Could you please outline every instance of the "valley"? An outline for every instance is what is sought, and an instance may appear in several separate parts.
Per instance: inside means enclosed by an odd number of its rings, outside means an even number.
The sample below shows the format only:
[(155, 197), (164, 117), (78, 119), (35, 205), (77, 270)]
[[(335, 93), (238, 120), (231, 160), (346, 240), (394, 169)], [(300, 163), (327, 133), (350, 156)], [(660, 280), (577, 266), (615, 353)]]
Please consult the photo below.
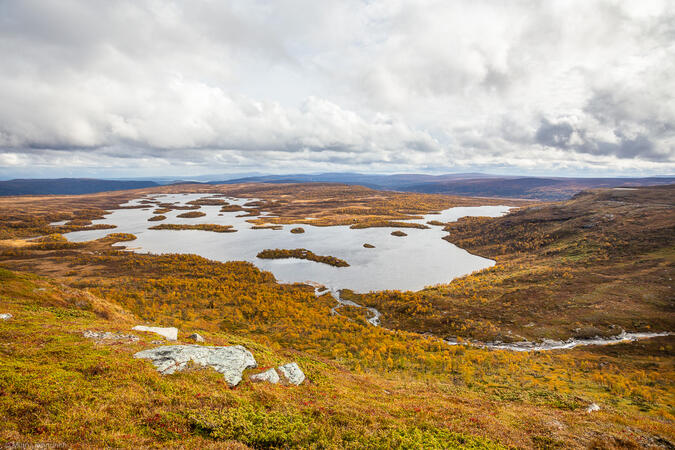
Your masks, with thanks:
[[(509, 343), (609, 337), (627, 333), (669, 332), (674, 329), (672, 293), (674, 220), (671, 187), (590, 191), (563, 203), (514, 202), (493, 217), (464, 217), (467, 208), (499, 206), (503, 201), (421, 194), (389, 193), (342, 185), (254, 185), (174, 186), (82, 196), (8, 197), (0, 199), (0, 264), (2, 312), (13, 316), (0, 322), (0, 417), (7, 425), (0, 436), (9, 440), (83, 442), (96, 446), (164, 446), (262, 448), (281, 446), (360, 448), (418, 447), (523, 448), (668, 447), (673, 440), (674, 337), (667, 335), (637, 341), (545, 351), (512, 351), (463, 344), (472, 341)], [(432, 233), (435, 247), (460, 250), (479, 260), (496, 261), (476, 272), (466, 270), (426, 288), (356, 290), (335, 284), (329, 289), (301, 280), (286, 280), (260, 265), (254, 254), (270, 246), (258, 242), (251, 261), (199, 257), (187, 249), (169, 253), (153, 250), (144, 236), (159, 232), (165, 245), (193, 232), (206, 235), (205, 248), (224, 238), (230, 245), (247, 232), (281, 237), (287, 249), (306, 248), (320, 255), (343, 256), (311, 245), (294, 245), (320, 229), (329, 233), (342, 226), (346, 230), (333, 239), (342, 246), (349, 233), (375, 233), (352, 243), (355, 252), (385, 251), (387, 245), (411, 245), (405, 252), (413, 258), (418, 234)], [(237, 388), (228, 388), (215, 372), (195, 368), (176, 375), (158, 375), (149, 363), (131, 358), (135, 352), (153, 345), (149, 337), (117, 344), (92, 342), (81, 335), (86, 330), (132, 333), (131, 327), (143, 323), (180, 329), (178, 344), (195, 330), (211, 345), (243, 345), (253, 353), (262, 369), (294, 360), (308, 376), (303, 384), (294, 388), (252, 383), (246, 374)], [(147, 229), (155, 205), (140, 199), (157, 198), (169, 225), (191, 200), (213, 225), (232, 225), (236, 233), (213, 233), (207, 230), (167, 230), (138, 232), (110, 218), (128, 213), (132, 223)], [(405, 228), (406, 237), (388, 236), (397, 227), (381, 227), (386, 221), (417, 223), (429, 228)], [(351, 267), (333, 267), (305, 260), (298, 263), (338, 271), (358, 267), (358, 258), (345, 258)], [(191, 195), (187, 202), (173, 204), (162, 196)], [(108, 222), (115, 229), (88, 229)], [(199, 226), (201, 218), (187, 218), (185, 223)], [(251, 229), (255, 226), (276, 225), (282, 229)], [(238, 211), (218, 212), (240, 202)], [(306, 233), (289, 232), (301, 223)], [(319, 244), (329, 235), (317, 234)]]

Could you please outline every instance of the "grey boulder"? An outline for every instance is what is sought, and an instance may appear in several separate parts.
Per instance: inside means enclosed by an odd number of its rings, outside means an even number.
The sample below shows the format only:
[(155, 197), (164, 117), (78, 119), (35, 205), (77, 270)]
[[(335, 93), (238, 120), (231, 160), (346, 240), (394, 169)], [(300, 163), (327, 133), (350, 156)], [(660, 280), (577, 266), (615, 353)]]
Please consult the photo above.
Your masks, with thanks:
[(250, 376), (249, 379), (253, 382), (268, 382), (272, 384), (278, 384), (280, 380), (279, 376), (274, 368), (269, 369), (269, 370), (256, 374)]
[(277, 384), (283, 381), (283, 384), (294, 385), (300, 385), (306, 377), (296, 362), (287, 364), (277, 367), (276, 369), (272, 368), (260, 373), (249, 376), (249, 380), (253, 382), (268, 382), (272, 384)]
[(299, 385), (305, 380), (305, 376), (303, 372), (300, 368), (297, 363), (293, 362), (278, 367), (279, 371), (287, 383), (293, 385)]
[(190, 361), (198, 365), (211, 367), (224, 376), (225, 380), (230, 387), (235, 386), (241, 381), (243, 371), (249, 368), (253, 368), (257, 365), (253, 355), (241, 345), (220, 347), (214, 347), (195, 345), (175, 345), (171, 346), (163, 346), (138, 352), (134, 356), (135, 358), (150, 359), (161, 374), (171, 374), (186, 369)]

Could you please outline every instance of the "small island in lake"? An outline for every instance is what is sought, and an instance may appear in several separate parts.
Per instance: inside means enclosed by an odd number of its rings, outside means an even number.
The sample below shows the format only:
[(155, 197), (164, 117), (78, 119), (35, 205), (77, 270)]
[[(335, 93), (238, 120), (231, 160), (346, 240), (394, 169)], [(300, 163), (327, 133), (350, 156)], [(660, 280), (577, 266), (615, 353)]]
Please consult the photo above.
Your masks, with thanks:
[(303, 259), (326, 264), (337, 267), (348, 267), (349, 265), (346, 261), (332, 256), (327, 256), (317, 255), (306, 249), (265, 249), (257, 254), (257, 257), (263, 259), (281, 259), (292, 258)]
[(403, 237), (408, 235), (405, 232), (398, 230), (391, 232), (391, 233), (392, 236)]
[(193, 218), (202, 217), (206, 215), (206, 213), (199, 211), (190, 211), (185, 213), (179, 214), (175, 217), (182, 218)]
[(222, 233), (236, 232), (232, 225), (204, 224), (196, 224), (192, 225), (188, 224), (162, 224), (154, 226), (148, 228), (151, 230), (195, 230), (208, 231)]
[(300, 227), (295, 227), (297, 228), (293, 228), (289, 231), (292, 233), (297, 234), (305, 233), (305, 232), (304, 228)]

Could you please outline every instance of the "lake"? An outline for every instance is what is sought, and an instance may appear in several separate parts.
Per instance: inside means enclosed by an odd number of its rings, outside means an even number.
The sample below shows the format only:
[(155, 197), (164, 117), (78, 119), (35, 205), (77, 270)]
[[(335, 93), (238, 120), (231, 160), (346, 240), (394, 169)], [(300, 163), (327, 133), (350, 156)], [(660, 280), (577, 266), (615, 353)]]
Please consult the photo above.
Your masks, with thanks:
[[(360, 293), (377, 290), (419, 290), (432, 285), (448, 283), (453, 279), (494, 265), (494, 261), (474, 255), (442, 239), (447, 233), (437, 226), (426, 229), (401, 228), (408, 236), (398, 238), (390, 233), (398, 228), (351, 229), (347, 226), (316, 227), (309, 225), (284, 225), (281, 230), (255, 229), (246, 220), (254, 217), (236, 217), (244, 211), (220, 213), (220, 206), (203, 206), (198, 210), (207, 214), (202, 217), (189, 219), (175, 217), (186, 211), (174, 210), (164, 214), (168, 218), (160, 222), (148, 222), (156, 205), (141, 209), (118, 209), (95, 223), (115, 224), (117, 229), (83, 231), (64, 234), (68, 239), (75, 242), (96, 239), (111, 233), (133, 233), (138, 239), (124, 244), (131, 250), (141, 253), (192, 253), (217, 261), (249, 261), (261, 269), (272, 272), (279, 282), (315, 282), (333, 289), (350, 289)], [(255, 257), (262, 249), (286, 249), (305, 248), (319, 255), (331, 255), (347, 261), (351, 267), (335, 267), (320, 263), (297, 259), (265, 260)], [(411, 222), (425, 223), (432, 220), (451, 222), (465, 216), (500, 216), (509, 212), (510, 206), (453, 207), (438, 214), (430, 214)], [(157, 224), (210, 224), (233, 225), (237, 232), (226, 233), (192, 230), (148, 230)], [(161, 202), (183, 205), (190, 201), (211, 196), (203, 194), (169, 194), (136, 199), (123, 206), (138, 205), (141, 200), (155, 199)], [(233, 204), (243, 205), (255, 199), (217, 197)], [(290, 229), (300, 226), (306, 230), (303, 234), (290, 234)], [(375, 248), (363, 248), (364, 243), (373, 244)]]

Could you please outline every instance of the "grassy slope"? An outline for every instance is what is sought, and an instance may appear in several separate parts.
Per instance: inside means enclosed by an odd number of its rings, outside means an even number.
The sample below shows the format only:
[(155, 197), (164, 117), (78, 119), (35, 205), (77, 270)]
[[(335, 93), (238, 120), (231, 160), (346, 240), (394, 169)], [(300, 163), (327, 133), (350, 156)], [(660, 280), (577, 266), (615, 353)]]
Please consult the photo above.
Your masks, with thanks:
[(629, 190), (597, 191), (583, 194), (570, 201), (529, 207), (497, 219), (467, 218), (447, 226), (447, 240), (476, 254), (498, 260), (494, 268), (416, 293), (387, 292), (366, 296), (360, 300), (381, 310), (385, 326), (416, 331), (430, 331), (437, 335), (501, 340), (582, 337), (617, 334), (620, 329), (646, 331), (675, 331), (675, 304), (672, 291), (675, 274), (675, 186)]
[[(303, 307), (310, 298), (297, 291), (256, 277), (255, 271), (244, 278), (240, 271), (253, 269), (249, 265), (213, 263), (187, 256), (174, 258), (139, 255), (131, 261), (119, 260), (126, 253), (116, 252), (98, 261), (98, 281), (80, 276), (78, 284), (99, 284), (96, 290), (111, 299), (133, 305), (158, 324), (177, 325), (186, 332), (197, 329), (212, 344), (243, 344), (251, 349), (262, 367), (297, 360), (312, 382), (296, 389), (245, 383), (236, 389), (227, 389), (219, 375), (203, 370), (166, 377), (159, 376), (147, 362), (132, 360), (132, 353), (146, 347), (154, 337), (145, 337), (141, 343), (106, 346), (83, 339), (78, 333), (86, 329), (128, 332), (132, 325), (141, 321), (108, 300), (30, 276), (2, 272), (2, 306), (16, 317), (0, 324), (0, 385), (6, 429), (1, 438), (13, 441), (57, 441), (126, 446), (183, 444), (198, 447), (231, 439), (260, 447), (274, 446), (282, 440), (292, 446), (343, 446), (384, 448), (425, 444), (432, 449), (467, 443), (490, 447), (485, 437), (509, 446), (539, 447), (543, 442), (568, 447), (583, 447), (598, 441), (630, 446), (672, 438), (672, 344), (667, 340), (655, 341), (640, 354), (629, 358), (578, 351), (547, 354), (517, 354), (447, 346), (433, 339), (383, 330), (331, 315), (321, 302)], [(227, 290), (229, 276), (251, 280), (248, 288), (264, 292), (264, 304), (257, 305), (250, 297), (239, 306), (222, 305), (220, 301), (245, 292)], [(592, 400), (602, 405), (603, 411), (589, 416), (583, 410)], [(198, 305), (199, 298), (216, 298), (215, 311), (208, 304)], [(134, 269), (134, 277), (120, 277), (129, 263)], [(166, 298), (169, 291), (179, 292), (178, 301)], [(217, 321), (212, 318), (239, 317), (239, 321)]]
[[(100, 343), (82, 338), (83, 330), (127, 331), (139, 320), (117, 306), (90, 294), (31, 276), (0, 270), (0, 294), (4, 311), (9, 311), (15, 316), (12, 320), (0, 323), (0, 419), (3, 423), (0, 440), (7, 442), (51, 442), (88, 445), (132, 447), (154, 445), (168, 446), (179, 445), (202, 448), (217, 444), (245, 448), (241, 443), (263, 447), (281, 445), (330, 447), (334, 446), (387, 448), (398, 445), (414, 446), (423, 441), (438, 448), (455, 445), (483, 448), (500, 448), (488, 440), (449, 431), (442, 422), (449, 419), (449, 413), (414, 414), (419, 396), (434, 395), (414, 380), (410, 385), (347, 372), (342, 366), (297, 352), (273, 350), (252, 340), (225, 333), (205, 333), (210, 345), (243, 344), (252, 351), (261, 367), (269, 367), (295, 359), (303, 368), (312, 382), (296, 388), (244, 382), (236, 389), (228, 389), (220, 375), (210, 370), (194, 370), (171, 376), (160, 376), (147, 361), (133, 359), (132, 354), (151, 345), (156, 336), (142, 334), (139, 342)], [(463, 414), (471, 414), (478, 409), (468, 399), (460, 409)], [(390, 389), (395, 400), (388, 399), (382, 388)]]

